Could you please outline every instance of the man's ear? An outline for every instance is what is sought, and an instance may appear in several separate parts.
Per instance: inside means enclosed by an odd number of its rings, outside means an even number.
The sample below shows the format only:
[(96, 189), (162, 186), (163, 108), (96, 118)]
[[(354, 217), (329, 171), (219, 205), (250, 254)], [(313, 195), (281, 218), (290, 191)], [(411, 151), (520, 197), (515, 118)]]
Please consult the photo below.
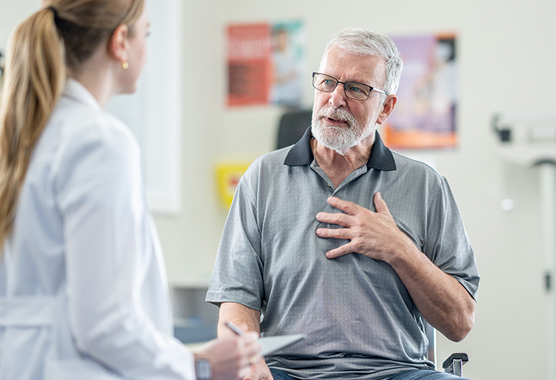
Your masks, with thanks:
[(381, 125), (382, 124), (384, 123), (393, 111), (397, 102), (397, 98), (398, 99), (396, 95), (388, 95), (386, 100), (383, 104), (382, 106), (382, 110), (377, 119), (377, 124)]
[(119, 25), (111, 36), (108, 46), (108, 51), (111, 56), (119, 62), (127, 61), (128, 38), (129, 29), (128, 29), (127, 25)]

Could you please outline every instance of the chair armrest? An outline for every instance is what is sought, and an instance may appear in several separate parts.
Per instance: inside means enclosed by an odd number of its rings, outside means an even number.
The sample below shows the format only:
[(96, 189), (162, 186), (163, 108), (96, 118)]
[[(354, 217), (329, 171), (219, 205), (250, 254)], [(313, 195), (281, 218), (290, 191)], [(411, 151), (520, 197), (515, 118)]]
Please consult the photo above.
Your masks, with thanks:
[(454, 353), (448, 358), (444, 361), (442, 366), (445, 372), (453, 374), (458, 376), (462, 376), (462, 366), (469, 361), (467, 353)]

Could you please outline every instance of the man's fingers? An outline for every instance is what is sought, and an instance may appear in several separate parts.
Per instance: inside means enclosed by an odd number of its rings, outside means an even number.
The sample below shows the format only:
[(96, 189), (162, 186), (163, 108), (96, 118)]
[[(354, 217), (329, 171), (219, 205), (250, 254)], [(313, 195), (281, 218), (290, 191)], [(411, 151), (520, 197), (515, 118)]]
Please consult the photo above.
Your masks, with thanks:
[(250, 365), (245, 372), (240, 378), (244, 380), (268, 380), (272, 378), (270, 371), (264, 360), (261, 357), (258, 363)]
[(334, 229), (330, 228), (318, 228), (316, 232), (319, 237), (326, 238), (333, 238), (349, 240), (351, 236), (348, 229), (344, 228), (338, 228)]
[(374, 203), (377, 213), (386, 214), (390, 215), (390, 213), (388, 207), (386, 203), (382, 197), (380, 192), (376, 192), (374, 198)]
[(325, 256), (329, 259), (334, 259), (348, 254), (354, 252), (351, 248), (351, 244), (348, 243), (340, 247), (327, 252)]
[(350, 216), (343, 213), (335, 213), (319, 212), (316, 216), (316, 218), (319, 222), (338, 225), (345, 227), (349, 227), (350, 220)]
[(344, 212), (349, 215), (353, 215), (357, 213), (357, 212), (360, 208), (360, 206), (352, 202), (346, 201), (336, 197), (332, 196), (327, 199), (327, 201), (331, 206), (340, 210)]

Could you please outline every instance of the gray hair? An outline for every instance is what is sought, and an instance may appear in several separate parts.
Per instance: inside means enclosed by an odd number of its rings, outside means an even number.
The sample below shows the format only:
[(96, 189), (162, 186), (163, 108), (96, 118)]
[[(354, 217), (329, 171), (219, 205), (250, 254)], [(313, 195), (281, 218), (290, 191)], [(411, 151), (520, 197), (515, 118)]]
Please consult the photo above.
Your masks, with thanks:
[(328, 44), (324, 52), (321, 62), (321, 64), (330, 48), (334, 45), (354, 54), (376, 56), (384, 58), (386, 62), (386, 82), (382, 90), (389, 94), (395, 94), (398, 88), (403, 65), (398, 49), (392, 40), (385, 35), (360, 28), (348, 28), (336, 34)]

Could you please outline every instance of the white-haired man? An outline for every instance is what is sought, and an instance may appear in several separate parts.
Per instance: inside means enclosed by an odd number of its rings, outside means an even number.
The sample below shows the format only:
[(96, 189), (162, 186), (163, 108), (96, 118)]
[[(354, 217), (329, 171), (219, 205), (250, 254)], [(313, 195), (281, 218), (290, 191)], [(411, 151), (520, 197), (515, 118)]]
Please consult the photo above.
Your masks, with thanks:
[(451, 340), (461, 341), (472, 328), (479, 280), (474, 256), (453, 197), (445, 178), (426, 165), (393, 152), (384, 146), (376, 129), (394, 110), (402, 63), (396, 47), (387, 36), (361, 29), (347, 29), (336, 35), (326, 48), (318, 72), (312, 73), (315, 92), (312, 125), (297, 144), (265, 155), (253, 163), (239, 184), (224, 231), (206, 301), (220, 305), (219, 335), (228, 334), (222, 322), (231, 321), (245, 329), (267, 335), (308, 333), (308, 340), (283, 350), (253, 366), (245, 379), (389, 379), (449, 379), (451, 375), (434, 371), (432, 363), (425, 358), (427, 343), (424, 331), (425, 320)]

